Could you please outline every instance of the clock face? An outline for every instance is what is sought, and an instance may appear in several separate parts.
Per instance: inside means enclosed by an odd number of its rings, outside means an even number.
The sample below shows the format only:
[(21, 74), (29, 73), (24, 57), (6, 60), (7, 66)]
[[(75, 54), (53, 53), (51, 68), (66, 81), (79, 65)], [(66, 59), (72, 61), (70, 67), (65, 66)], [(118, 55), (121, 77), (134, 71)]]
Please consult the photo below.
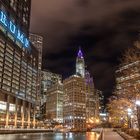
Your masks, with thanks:
[(78, 67), (80, 68), (78, 69), (83, 69), (83, 65), (81, 64), (80, 63)]

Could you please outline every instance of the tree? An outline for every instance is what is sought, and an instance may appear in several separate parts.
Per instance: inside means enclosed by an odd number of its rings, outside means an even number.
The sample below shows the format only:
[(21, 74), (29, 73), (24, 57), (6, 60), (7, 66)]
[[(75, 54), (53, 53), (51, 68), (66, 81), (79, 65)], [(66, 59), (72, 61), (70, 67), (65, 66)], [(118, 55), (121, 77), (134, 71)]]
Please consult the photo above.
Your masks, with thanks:
[(118, 98), (111, 100), (110, 100), (109, 104), (107, 106), (111, 119), (111, 121), (113, 125), (114, 126), (125, 127), (127, 125), (128, 119), (128, 114), (127, 109), (129, 108), (133, 108), (133, 106), (132, 102), (131, 102), (125, 98), (119, 98), (116, 96)]
[(140, 60), (140, 42), (138, 41), (136, 42), (135, 42), (134, 46), (135, 44), (135, 46), (131, 48), (130, 48), (126, 51), (125, 52), (121, 60), (122, 63), (130, 63), (135, 62), (139, 60)]

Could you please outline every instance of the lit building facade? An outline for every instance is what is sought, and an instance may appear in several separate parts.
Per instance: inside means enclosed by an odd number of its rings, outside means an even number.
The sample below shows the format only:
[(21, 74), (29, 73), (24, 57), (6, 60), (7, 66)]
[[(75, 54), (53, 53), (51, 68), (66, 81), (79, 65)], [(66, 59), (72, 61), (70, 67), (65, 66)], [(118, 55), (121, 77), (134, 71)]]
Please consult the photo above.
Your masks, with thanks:
[(51, 122), (51, 121), (55, 121), (59, 123), (63, 123), (63, 93), (64, 95), (63, 90), (63, 84), (60, 82), (57, 83), (53, 85), (47, 90), (46, 95), (47, 99), (43, 106), (45, 107), (41, 109), (43, 109), (43, 113), (42, 113), (44, 117), (42, 117), (46, 119), (44, 120), (47, 120)]
[[(116, 72), (116, 93), (121, 96), (123, 97), (123, 95), (127, 94), (131, 88), (132, 86), (132, 89), (135, 85), (136, 86), (140, 85), (140, 60), (137, 60), (137, 61), (126, 64), (121, 65)], [(138, 87), (134, 87), (136, 88)]]
[(4, 127), (9, 128), (9, 127), (22, 128), (28, 128), (36, 126), (35, 115), (35, 110), (36, 104), (35, 104), (37, 97), (37, 88), (36, 88), (38, 76), (38, 52), (32, 45), (28, 39), (29, 28), (30, 18), (30, 12), (31, 0), (22, 1), (6, 0), (1, 0), (0, 3), (0, 127)]
[(78, 75), (84, 78), (85, 76), (85, 63), (84, 59), (83, 54), (80, 48), (79, 49), (76, 60), (76, 75)]
[(38, 74), (37, 89), (37, 103), (36, 112), (37, 110), (36, 114), (36, 118), (40, 120), (41, 118), (40, 108), (41, 102), (41, 95), (40, 97), (41, 93), (41, 78), (42, 64), (42, 56), (43, 42), (43, 37), (39, 35), (31, 33), (29, 33), (29, 38), (32, 43), (37, 50), (38, 50)]
[(104, 96), (102, 91), (97, 89), (94, 91), (96, 91), (96, 95), (97, 95), (99, 99), (98, 98), (99, 102), (99, 112), (102, 113), (105, 111), (104, 100)]
[(43, 70), (41, 76), (42, 76), (41, 80), (42, 78), (41, 85), (42, 83), (41, 87), (42, 86), (41, 90), (43, 91), (41, 91), (42, 97), (42, 102), (43, 104), (46, 100), (46, 93), (49, 88), (56, 83), (61, 82), (62, 82), (62, 76), (58, 74), (52, 72), (48, 70)]
[(79, 76), (75, 75), (72, 76), (68, 78), (63, 81), (64, 87), (64, 104), (63, 109), (64, 121), (64, 125), (66, 126), (73, 131), (82, 131), (86, 130), (86, 90), (85, 79)]
[(99, 96), (97, 96), (94, 86), (93, 78), (89, 75), (91, 74), (86, 70), (85, 69), (85, 64), (83, 54), (80, 48), (77, 55), (76, 64), (76, 75), (73, 75), (63, 81), (64, 87), (64, 114), (64, 125), (68, 127), (70, 129), (74, 131), (82, 131), (87, 129), (91, 127), (92, 128), (95, 124), (99, 123)]
[(34, 46), (38, 51), (39, 55), (38, 56), (38, 85), (37, 83), (38, 89), (38, 95), (42, 94), (41, 93), (41, 77), (42, 63), (42, 56), (43, 42), (43, 37), (39, 35), (31, 33), (29, 35), (30, 40)]
[[(116, 72), (116, 88), (115, 92), (118, 96), (124, 98), (122, 97), (126, 98), (124, 97), (130, 98), (134, 103), (137, 100), (139, 100), (140, 90), (139, 91), (140, 83), (140, 60), (138, 59), (139, 60), (135, 61), (125, 64), (120, 65), (120, 66)], [(138, 128), (138, 119), (139, 119), (136, 114), (139, 113), (135, 111), (138, 109), (134, 109), (133, 114), (134, 115), (133, 119), (133, 123), (132, 127), (137, 128)]]
[(93, 127), (96, 124), (100, 122), (98, 122), (99, 120), (99, 104), (98, 97), (96, 93), (96, 91), (94, 87), (93, 79), (90, 75), (90, 74), (86, 69), (85, 75), (86, 91), (86, 120), (87, 128)]

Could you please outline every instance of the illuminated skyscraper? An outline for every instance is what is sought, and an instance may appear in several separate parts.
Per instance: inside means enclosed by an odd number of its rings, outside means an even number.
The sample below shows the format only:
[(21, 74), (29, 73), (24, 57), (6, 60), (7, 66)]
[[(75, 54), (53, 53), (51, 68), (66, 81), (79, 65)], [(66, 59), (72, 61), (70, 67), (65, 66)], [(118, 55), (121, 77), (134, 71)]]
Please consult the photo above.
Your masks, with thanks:
[(86, 130), (86, 88), (85, 79), (80, 76), (74, 75), (73, 75), (68, 78), (64, 80), (63, 85), (64, 83), (64, 109), (63, 107), (64, 113), (64, 125), (68, 127), (70, 129), (74, 131), (82, 131)]
[[(94, 121), (98, 120), (99, 116), (99, 112), (98, 99), (95, 92), (95, 88), (94, 86), (93, 79), (90, 75), (90, 73), (86, 70), (85, 74), (86, 90), (86, 118), (87, 126), (88, 128), (93, 127), (93, 124), (94, 126), (96, 122)], [(90, 124), (92, 125), (89, 125)]]
[(47, 119), (49, 121), (55, 121), (61, 123), (63, 123), (63, 84), (61, 82), (57, 82), (59, 83), (56, 83), (49, 88), (46, 93), (47, 99), (43, 106), (42, 110), (43, 118)]
[(83, 54), (81, 50), (81, 49), (80, 47), (77, 55), (76, 64), (76, 75), (78, 75), (84, 78), (85, 76), (85, 64)]
[(42, 85), (41, 92), (41, 99), (42, 97), (41, 103), (42, 105), (45, 101), (46, 103), (46, 93), (49, 88), (53, 85), (59, 82), (62, 82), (62, 75), (57, 74), (52, 72), (48, 70), (43, 70), (41, 76), (42, 76), (41, 80), (42, 78), (41, 85), (42, 83), (41, 87)]
[(116, 71), (116, 92), (119, 96), (124, 97), (127, 95), (125, 94), (129, 94), (131, 93), (130, 91), (135, 87), (136, 90), (137, 86), (140, 86), (140, 70), (139, 72), (140, 68), (140, 60), (138, 60), (140, 59), (136, 60), (133, 62), (132, 62), (125, 64), (121, 64), (117, 70)]
[(11, 127), (20, 128), (35, 127), (35, 113), (37, 94), (37, 89), (36, 84), (37, 86), (38, 72), (38, 52), (34, 46), (30, 42), (28, 38), (30, 19), (30, 12), (31, 0), (0, 0), (0, 127), (4, 127), (8, 128)]
[[(31, 0), (0, 0), (0, 9), (8, 15), (9, 18), (10, 16), (11, 21), (17, 25), (18, 25), (21, 31), (24, 32), (24, 33), (27, 37), (29, 33), (30, 20)], [(12, 27), (13, 29), (13, 26)]]
[(94, 124), (98, 122), (99, 124), (99, 112), (98, 99), (96, 95), (94, 86), (93, 79), (90, 75), (90, 73), (86, 70), (85, 72), (85, 64), (83, 54), (81, 50), (82, 49), (79, 49), (76, 61), (76, 75), (73, 75), (63, 81), (64, 89), (64, 105), (63, 109), (64, 113), (63, 112), (64, 118), (63, 117), (64, 123), (64, 125), (70, 129), (74, 131), (82, 131), (87, 129), (85, 128), (89, 128), (87, 124), (91, 124), (90, 120), (91, 122), (92, 120), (92, 126), (89, 127), (93, 127)]
[(41, 76), (42, 62), (42, 56), (43, 42), (43, 37), (39, 35), (31, 33), (29, 35), (30, 40), (35, 47), (38, 51), (39, 52), (38, 61), (38, 85), (37, 83), (38, 90), (38, 94), (40, 97), (41, 91)]
[(40, 115), (41, 117), (40, 112), (41, 97), (41, 77), (42, 63), (42, 56), (43, 42), (43, 37), (39, 35), (31, 33), (29, 35), (30, 42), (31, 41), (34, 46), (38, 51), (38, 55), (39, 53), (38, 58), (38, 74), (37, 89), (37, 105), (36, 114), (36, 118), (40, 119)]

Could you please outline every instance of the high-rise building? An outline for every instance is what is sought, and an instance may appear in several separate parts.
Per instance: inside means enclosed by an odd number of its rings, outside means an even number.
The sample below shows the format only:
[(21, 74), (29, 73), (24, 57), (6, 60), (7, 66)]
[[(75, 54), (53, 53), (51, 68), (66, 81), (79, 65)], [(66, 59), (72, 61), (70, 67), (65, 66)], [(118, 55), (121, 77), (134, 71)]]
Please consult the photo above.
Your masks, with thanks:
[(96, 95), (95, 89), (94, 86), (93, 79), (90, 75), (90, 74), (86, 69), (85, 76), (86, 92), (86, 120), (87, 128), (90, 128), (94, 126), (97, 121), (99, 121), (99, 112), (98, 99)]
[(127, 94), (130, 94), (131, 89), (134, 88), (138, 88), (134, 86), (136, 86), (140, 85), (139, 80), (140, 82), (140, 74), (139, 70), (140, 66), (140, 60), (139, 60), (126, 64), (119, 65), (121, 66), (117, 69), (119, 70), (116, 70), (116, 92), (118, 95), (123, 97), (124, 96)]
[(79, 48), (79, 49), (76, 60), (76, 75), (78, 75), (84, 78), (85, 76), (85, 64), (83, 54), (81, 50), (81, 48)]
[[(140, 90), (139, 91), (140, 87), (140, 60), (138, 59), (132, 62), (127, 63), (120, 65), (120, 66), (116, 72), (116, 87), (115, 92), (119, 98), (126, 98), (130, 100), (132, 100), (132, 104), (135, 100), (139, 100)], [(137, 114), (138, 112), (138, 111), (134, 109), (133, 114), (133, 122), (135, 122), (132, 127), (134, 127), (138, 128), (139, 124), (138, 123), (138, 119), (140, 119)]]
[(41, 90), (42, 98), (41, 96), (42, 100), (42, 102), (43, 104), (46, 100), (46, 93), (49, 88), (54, 84), (60, 82), (62, 82), (62, 76), (58, 74), (52, 72), (48, 70), (43, 70), (42, 73), (42, 90), (41, 88), (42, 92)]
[(38, 76), (38, 52), (35, 48), (30, 42), (28, 38), (30, 19), (30, 12), (31, 0), (26, 0), (21, 1), (13, 0), (1, 0), (0, 3), (0, 127), (7, 127), (5, 128), (12, 127), (18, 128), (20, 127), (24, 128), (35, 127), (35, 113), (37, 94), (37, 88), (36, 88)]
[(44, 119), (49, 121), (50, 122), (54, 122), (63, 123), (63, 84), (61, 82), (57, 82), (59, 83), (56, 83), (49, 88), (46, 93), (46, 95), (47, 99), (42, 108), (42, 112), (43, 116)]
[(64, 125), (68, 127), (70, 129), (74, 131), (81, 131), (86, 130), (86, 90), (85, 79), (80, 76), (74, 75), (68, 78), (63, 81), (64, 87), (64, 107), (63, 105), (64, 114), (63, 112), (64, 118)]
[(74, 131), (82, 131), (88, 129), (86, 128), (93, 127), (95, 124), (99, 123), (99, 99), (95, 91), (93, 79), (90, 75), (90, 73), (86, 70), (85, 69), (85, 64), (83, 54), (81, 50), (82, 49), (79, 49), (78, 54), (76, 61), (76, 75), (73, 75), (63, 81), (64, 87), (64, 104), (63, 108), (64, 112), (64, 125), (68, 127), (70, 129)]
[[(31, 33), (29, 35), (30, 40), (36, 49), (38, 50), (39, 54), (39, 58), (38, 69), (41, 71), (42, 67), (42, 57), (43, 43), (43, 37), (39, 35)], [(41, 73), (41, 72), (40, 72), (40, 73)]]
[(41, 93), (41, 77), (42, 63), (42, 56), (43, 42), (43, 37), (39, 35), (31, 33), (29, 33), (29, 38), (32, 43), (34, 46), (38, 51), (38, 74), (37, 89), (37, 96), (38, 94), (37, 98), (37, 102), (36, 113), (36, 118), (38, 119), (42, 119), (40, 118), (41, 116), (40, 111), (41, 99), (41, 95), (40, 97)]
[[(9, 26), (11, 26), (11, 28), (12, 32), (14, 33), (16, 29), (15, 29), (14, 25), (15, 25), (20, 28), (20, 32), (21, 31), (28, 37), (29, 32), (30, 20), (31, 0), (22, 0), (24, 1), (20, 0), (2, 0), (0, 1), (1, 5), (1, 11), (5, 13), (9, 18), (10, 21), (11, 19), (11, 25), (9, 23)], [(8, 24), (7, 18), (2, 14), (1, 18), (1, 22), (2, 20), (4, 25)], [(7, 27), (9, 28), (8, 26)]]
[(104, 113), (106, 110), (105, 109), (104, 100), (104, 96), (102, 91), (97, 89), (96, 88), (96, 93), (99, 99), (99, 111), (100, 113)]
[(41, 91), (41, 77), (42, 63), (42, 56), (43, 42), (43, 37), (39, 35), (31, 33), (29, 35), (30, 40), (35, 47), (38, 51), (39, 52), (38, 61), (38, 85), (37, 83), (38, 90), (38, 94), (40, 97)]
[(97, 108), (96, 110), (99, 118), (100, 118), (100, 122), (102, 123), (106, 121), (107, 121), (107, 116), (108, 118), (107, 114), (104, 104), (104, 96), (102, 91), (97, 89), (95, 89), (96, 98), (96, 102)]

